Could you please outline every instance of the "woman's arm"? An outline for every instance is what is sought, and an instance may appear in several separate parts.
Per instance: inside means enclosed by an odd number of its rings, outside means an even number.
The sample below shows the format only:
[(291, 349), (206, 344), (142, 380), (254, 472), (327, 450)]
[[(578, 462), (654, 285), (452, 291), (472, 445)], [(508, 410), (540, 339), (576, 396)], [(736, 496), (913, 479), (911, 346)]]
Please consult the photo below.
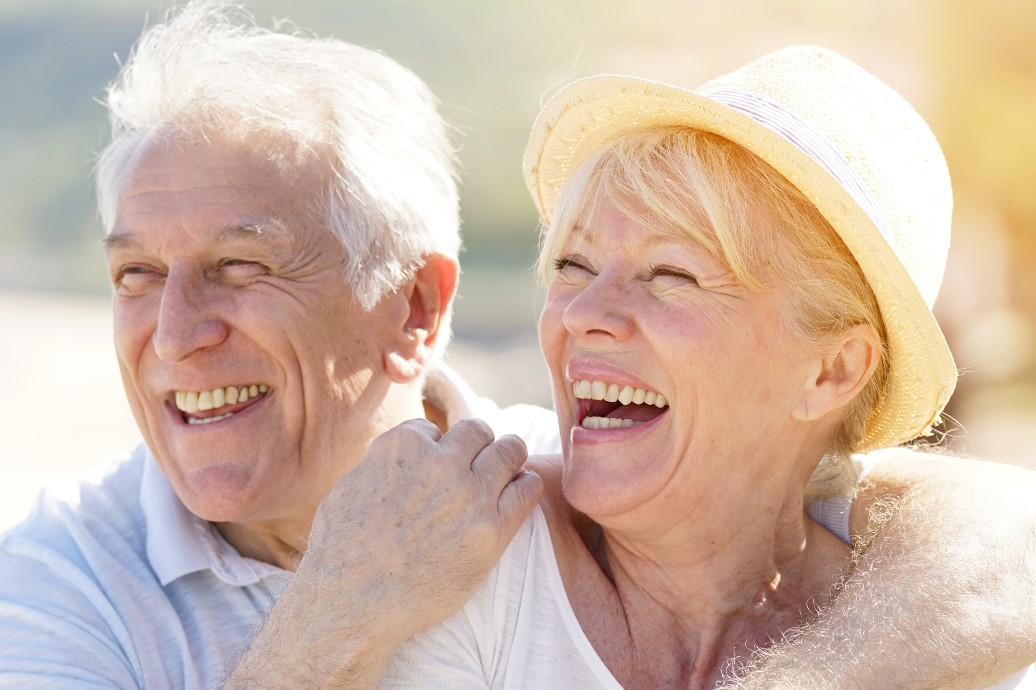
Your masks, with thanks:
[(857, 561), (838, 597), (809, 625), (789, 636), (786, 642), (761, 653), (751, 674), (724, 687), (748, 690), (758, 688), (983, 688), (1036, 660), (1036, 472), (1018, 467), (904, 449), (881, 458), (869, 473), (852, 510), (851, 526), (858, 548)]

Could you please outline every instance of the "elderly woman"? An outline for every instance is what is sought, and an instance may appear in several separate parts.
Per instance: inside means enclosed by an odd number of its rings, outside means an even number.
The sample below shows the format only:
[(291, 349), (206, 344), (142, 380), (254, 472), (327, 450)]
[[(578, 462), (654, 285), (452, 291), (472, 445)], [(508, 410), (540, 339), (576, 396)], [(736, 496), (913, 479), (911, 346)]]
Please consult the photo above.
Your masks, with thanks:
[(539, 262), (548, 290), (540, 325), (541, 344), (551, 374), (563, 445), (563, 471), (540, 462), (547, 489), (543, 501), (481, 591), (458, 615), (406, 644), (383, 678), (385, 686), (531, 688), (708, 688), (750, 656), (799, 625), (835, 594), (852, 558), (845, 528), (829, 518), (826, 530), (803, 511), (812, 498), (829, 507), (856, 486), (857, 472), (849, 453), (895, 445), (928, 432), (955, 387), (956, 369), (931, 310), (948, 250), (951, 195), (944, 160), (928, 127), (900, 97), (851, 62), (817, 48), (792, 48), (772, 54), (694, 91), (627, 77), (598, 77), (574, 83), (549, 102), (535, 125), (526, 158), (526, 178), (547, 226)]

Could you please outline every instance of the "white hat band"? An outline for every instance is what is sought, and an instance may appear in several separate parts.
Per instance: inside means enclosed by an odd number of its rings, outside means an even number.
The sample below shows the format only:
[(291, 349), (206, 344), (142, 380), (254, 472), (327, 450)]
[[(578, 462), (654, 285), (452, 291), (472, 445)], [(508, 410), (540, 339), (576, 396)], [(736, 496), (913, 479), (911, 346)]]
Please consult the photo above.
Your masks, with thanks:
[(834, 147), (807, 122), (781, 104), (773, 102), (757, 94), (728, 89), (698, 92), (703, 96), (740, 112), (782, 136), (818, 163), (831, 174), (870, 218), (894, 252), (900, 256), (900, 250), (885, 218), (866, 186), (858, 176), (853, 167)]

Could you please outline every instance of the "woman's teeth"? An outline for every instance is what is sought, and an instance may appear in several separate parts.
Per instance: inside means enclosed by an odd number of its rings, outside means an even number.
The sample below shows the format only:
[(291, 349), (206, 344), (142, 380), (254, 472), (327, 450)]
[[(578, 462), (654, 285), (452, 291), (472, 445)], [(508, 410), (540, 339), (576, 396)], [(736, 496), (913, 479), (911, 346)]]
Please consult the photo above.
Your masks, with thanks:
[[(246, 386), (231, 386), (201, 391), (175, 391), (175, 405), (178, 410), (190, 414), (202, 411), (217, 409), (225, 405), (241, 403), (265, 393), (269, 391), (269, 386), (265, 384), (253, 384)], [(228, 414), (195, 421), (211, 422), (226, 418)]]
[(662, 394), (642, 388), (637, 388), (599, 381), (578, 380), (573, 382), (573, 392), (576, 398), (582, 399), (601, 400), (608, 402), (619, 402), (624, 405), (631, 404), (644, 404), (662, 408), (667, 407), (667, 400)]
[[(664, 395), (647, 389), (601, 381), (577, 380), (572, 383), (573, 392), (576, 398), (584, 400), (601, 401), (605, 403), (617, 403), (613, 405), (590, 404), (589, 409), (583, 408), (583, 414), (590, 413), (579, 422), (582, 427), (588, 429), (609, 429), (626, 428), (642, 424), (662, 413), (653, 410), (649, 413), (643, 408), (632, 408), (627, 406), (636, 405), (663, 410), (669, 406)], [(637, 417), (633, 419), (626, 416)]]
[(642, 424), (644, 423), (628, 419), (602, 417), (585, 417), (581, 423), (582, 428), (595, 429), (624, 428)]

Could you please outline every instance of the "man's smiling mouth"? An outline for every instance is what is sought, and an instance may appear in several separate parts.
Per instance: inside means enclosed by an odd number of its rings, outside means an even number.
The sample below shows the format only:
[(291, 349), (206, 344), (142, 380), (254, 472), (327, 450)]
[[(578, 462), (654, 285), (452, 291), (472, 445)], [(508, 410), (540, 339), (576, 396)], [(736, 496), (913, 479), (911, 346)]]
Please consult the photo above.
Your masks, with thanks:
[(267, 384), (252, 384), (240, 386), (230, 386), (200, 391), (175, 390), (175, 407), (182, 412), (184, 421), (189, 425), (207, 424), (229, 418), (242, 408), (222, 413), (216, 411), (227, 406), (238, 405), (266, 395), (270, 389)]
[(573, 394), (580, 400), (578, 423), (585, 429), (600, 429), (627, 428), (653, 420), (668, 411), (668, 402), (664, 395), (648, 389), (601, 381), (577, 380), (572, 383)]

